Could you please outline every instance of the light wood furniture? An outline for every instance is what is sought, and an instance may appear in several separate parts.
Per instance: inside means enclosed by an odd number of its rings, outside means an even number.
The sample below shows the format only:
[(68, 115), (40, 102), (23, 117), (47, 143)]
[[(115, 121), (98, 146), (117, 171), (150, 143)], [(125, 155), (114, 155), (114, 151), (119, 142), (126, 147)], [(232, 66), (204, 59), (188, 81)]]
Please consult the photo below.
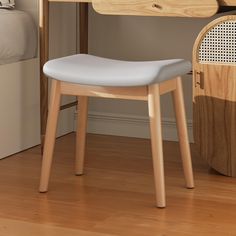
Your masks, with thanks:
[(74, 152), (75, 134), (71, 133), (56, 140), (55, 155), (52, 174), (53, 180), (50, 185), (50, 194), (40, 194), (35, 190), (38, 184), (41, 158), (40, 145), (31, 149), (14, 155), (1, 161), (0, 168), (0, 184), (1, 188), (0, 201), (1, 214), (0, 219), (1, 232), (2, 236), (91, 236), (147, 236), (151, 235), (190, 236), (207, 235), (222, 236), (228, 233), (232, 235), (236, 234), (236, 226), (235, 222), (236, 214), (236, 178), (230, 178), (209, 173), (205, 161), (195, 153), (195, 149), (192, 145), (192, 157), (194, 165), (194, 172), (197, 188), (190, 191), (181, 187), (183, 183), (179, 146), (177, 142), (164, 142), (165, 166), (168, 208), (158, 211), (154, 207), (154, 202), (151, 151), (150, 140), (146, 139), (88, 134), (85, 168), (86, 174), (78, 178), (72, 175), (72, 169), (74, 165)]
[(218, 0), (197, 0), (199, 1), (193, 0), (178, 0), (180, 1), (172, 0), (149, 0), (145, 1), (141, 0), (129, 0), (127, 4), (127, 0), (93, 0), (92, 3), (93, 6), (96, 11), (102, 14), (127, 15), (136, 15), (159, 16), (173, 16), (196, 17), (208, 17), (213, 15), (217, 13), (219, 5)]
[(195, 142), (198, 148), (200, 155), (206, 159), (210, 166), (222, 174), (236, 177), (236, 49), (235, 45), (236, 37), (236, 15), (220, 17), (207, 25), (200, 33), (195, 43), (193, 51), (193, 74), (194, 82), (193, 86), (194, 132)]
[[(61, 95), (71, 95), (79, 97), (79, 110), (77, 128), (75, 175), (82, 175), (84, 163), (87, 116), (88, 97), (97, 97), (117, 99), (122, 99), (141, 100), (148, 101), (152, 147), (153, 164), (156, 194), (156, 206), (162, 208), (166, 206), (165, 197), (164, 172), (162, 141), (161, 116), (160, 103), (160, 95), (170, 92), (172, 93), (175, 107), (182, 160), (187, 189), (195, 187), (194, 186), (190, 151), (186, 123), (181, 80), (179, 76), (189, 71), (192, 68), (189, 62), (182, 60), (174, 60), (150, 62), (124, 62), (105, 59), (92, 56), (78, 55), (72, 56), (50, 61), (45, 65), (44, 70), (46, 74), (53, 78), (51, 92), (51, 97), (45, 141), (40, 186), (39, 192), (46, 192), (48, 188), (49, 179), (52, 162), (59, 108)], [(138, 72), (139, 76), (136, 79), (136, 74), (132, 68), (143, 68)], [(137, 86), (141, 81), (145, 85)], [(101, 69), (95, 71), (99, 64)], [(127, 85), (127, 83), (132, 83), (135, 85)], [(112, 71), (107, 73), (107, 68)], [(89, 78), (87, 78), (87, 73), (90, 73)], [(82, 83), (85, 80), (88, 85)], [(113, 88), (110, 84), (114, 84)], [(171, 77), (172, 75), (177, 77)]]

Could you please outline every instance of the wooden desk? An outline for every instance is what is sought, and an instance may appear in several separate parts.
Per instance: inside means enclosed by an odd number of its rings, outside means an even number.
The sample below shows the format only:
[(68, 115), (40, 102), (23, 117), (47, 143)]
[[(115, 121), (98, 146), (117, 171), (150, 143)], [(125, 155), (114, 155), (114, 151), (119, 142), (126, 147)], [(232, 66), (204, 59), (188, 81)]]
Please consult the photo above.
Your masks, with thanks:
[[(48, 61), (49, 47), (49, 2), (73, 2), (71, 3), (79, 2), (80, 6), (79, 14), (80, 22), (79, 28), (80, 34), (80, 53), (88, 53), (88, 3), (92, 3), (96, 10), (99, 10), (101, 13), (125, 15), (127, 14), (132, 15), (150, 15), (185, 16), (186, 11), (180, 10), (175, 11), (172, 15), (168, 12), (162, 11), (161, 4), (166, 4), (165, 0), (147, 0), (147, 4), (151, 5), (155, 9), (148, 13), (145, 11), (143, 11), (143, 2), (140, 8), (140, 0), (40, 0), (40, 66), (40, 86), (41, 128), (41, 136), (42, 144), (44, 141), (44, 136), (46, 128), (47, 113), (48, 107), (48, 83), (47, 79), (44, 75), (42, 69), (45, 62)], [(215, 2), (219, 6), (236, 6), (236, 0), (218, 0), (218, 2), (215, 0), (188, 0), (189, 5), (185, 8), (187, 9), (192, 8), (191, 12), (189, 16), (194, 16), (195, 12), (199, 13), (199, 3), (205, 4), (209, 1), (211, 5), (212, 13), (214, 10)], [(126, 3), (126, 9), (128, 1), (132, 3), (132, 7), (136, 7), (135, 13), (131, 9), (128, 13), (121, 3)], [(185, 1), (183, 0), (178, 1), (173, 0), (173, 6), (176, 10), (176, 4)], [(67, 106), (63, 106), (62, 109), (69, 107), (72, 105), (77, 105), (74, 103)], [(197, 5), (198, 7), (196, 11), (194, 11), (193, 6)], [(107, 8), (108, 4), (112, 12), (108, 12)], [(119, 8), (114, 7), (118, 4)], [(201, 18), (205, 15), (200, 15)], [(130, 9), (130, 6), (127, 7)]]

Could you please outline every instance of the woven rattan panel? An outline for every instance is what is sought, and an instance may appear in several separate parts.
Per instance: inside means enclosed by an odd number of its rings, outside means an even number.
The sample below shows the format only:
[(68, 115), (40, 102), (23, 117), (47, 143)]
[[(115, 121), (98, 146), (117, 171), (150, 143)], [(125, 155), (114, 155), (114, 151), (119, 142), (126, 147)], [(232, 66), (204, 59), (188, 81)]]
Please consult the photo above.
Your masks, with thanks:
[(204, 37), (201, 43), (199, 50), (199, 57), (198, 59), (200, 63), (212, 63), (231, 64), (235, 64), (236, 62), (236, 20), (231, 20), (220, 23), (208, 31)]

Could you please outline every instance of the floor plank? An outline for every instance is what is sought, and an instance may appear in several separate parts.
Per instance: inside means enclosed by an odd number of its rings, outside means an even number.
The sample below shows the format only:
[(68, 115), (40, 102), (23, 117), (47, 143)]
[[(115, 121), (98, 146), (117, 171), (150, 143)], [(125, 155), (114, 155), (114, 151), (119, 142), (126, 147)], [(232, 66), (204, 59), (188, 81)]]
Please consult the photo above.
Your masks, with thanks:
[(136, 236), (157, 235), (236, 235), (236, 178), (231, 178), (219, 175), (209, 170), (205, 162), (200, 159), (192, 147), (193, 164), (196, 184), (196, 188), (192, 190), (184, 188), (184, 181), (180, 159), (178, 143), (165, 141), (164, 146), (166, 185), (167, 209), (155, 209), (155, 202), (150, 140), (142, 139), (88, 134), (88, 143), (86, 152), (85, 175), (80, 177), (74, 175), (74, 134), (70, 134), (57, 140), (49, 192), (45, 194), (38, 193), (38, 189), (41, 160), (40, 147), (33, 148), (0, 161), (0, 236), (55, 235), (107, 236), (108, 235)]

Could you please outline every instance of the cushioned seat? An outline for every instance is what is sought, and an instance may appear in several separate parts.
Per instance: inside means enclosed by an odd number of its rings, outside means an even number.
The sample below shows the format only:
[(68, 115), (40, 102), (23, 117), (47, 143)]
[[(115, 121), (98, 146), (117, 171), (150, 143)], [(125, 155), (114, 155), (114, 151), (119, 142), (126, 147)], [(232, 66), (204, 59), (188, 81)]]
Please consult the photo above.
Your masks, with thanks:
[(88, 108), (88, 97), (97, 97), (117, 99), (127, 99), (147, 101), (150, 124), (153, 163), (156, 194), (156, 205), (161, 208), (166, 206), (165, 197), (164, 170), (162, 139), (161, 114), (160, 95), (171, 92), (173, 98), (180, 142), (180, 147), (184, 173), (186, 181), (186, 185), (189, 189), (194, 187), (191, 159), (191, 155), (189, 147), (183, 98), (182, 91), (181, 76), (191, 70), (191, 63), (182, 59), (163, 60), (159, 61), (133, 62), (114, 60), (97, 57), (90, 55), (79, 54), (77, 55), (51, 60), (44, 65), (44, 73), (52, 79), (51, 94), (43, 158), (39, 192), (44, 192), (48, 191), (48, 186), (56, 134), (58, 115), (60, 108), (60, 101), (61, 95), (69, 95), (78, 97), (78, 113), (76, 139), (75, 164), (75, 175), (82, 175), (84, 172), (84, 164)]
[(98, 57), (84, 54), (79, 54), (49, 61), (44, 66), (44, 73), (48, 76), (57, 80), (74, 83), (84, 84), (85, 85), (108, 86), (142, 86), (157, 83), (188, 73), (191, 69), (191, 62), (181, 59), (136, 62), (115, 60)]

